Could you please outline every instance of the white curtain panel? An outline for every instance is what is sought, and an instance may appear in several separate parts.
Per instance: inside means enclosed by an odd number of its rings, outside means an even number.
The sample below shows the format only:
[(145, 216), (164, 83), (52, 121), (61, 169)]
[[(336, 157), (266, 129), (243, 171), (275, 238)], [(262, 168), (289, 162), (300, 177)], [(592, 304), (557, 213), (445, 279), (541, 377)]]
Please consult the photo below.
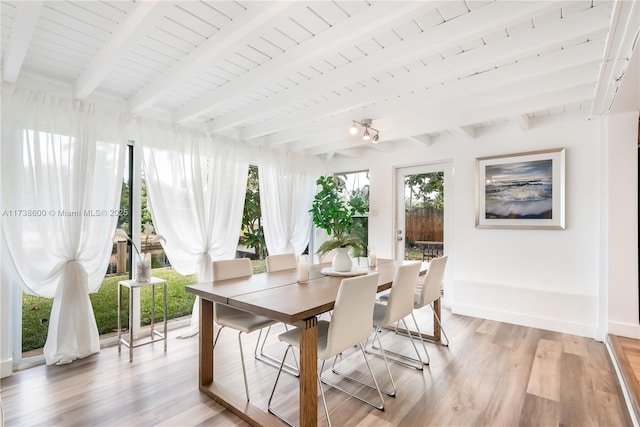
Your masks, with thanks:
[[(157, 232), (165, 237), (164, 249), (171, 264), (182, 276), (198, 272), (199, 281), (212, 281), (212, 261), (234, 258), (240, 233), (248, 172), (248, 162), (243, 148), (226, 141), (214, 141), (203, 133), (176, 126), (167, 126), (139, 121), (139, 136), (144, 148), (143, 152), (145, 172), (150, 209)], [(191, 321), (192, 331), (189, 335), (197, 332), (199, 317), (199, 299), (195, 300)]]
[(317, 188), (316, 181), (323, 171), (320, 161), (300, 154), (263, 150), (258, 167), (261, 208), (265, 239), (269, 254), (294, 253), (299, 256), (305, 249), (309, 241), (312, 225), (312, 217), (309, 211)]
[(2, 101), (12, 107), (3, 109), (2, 193), (3, 213), (2, 222), (3, 240), (8, 249), (13, 278), (22, 285), (27, 293), (54, 299), (49, 322), (44, 354), (47, 364), (64, 364), (100, 351), (99, 336), (89, 296), (98, 290), (104, 277), (112, 250), (114, 232), (117, 221), (126, 148), (126, 115), (99, 112), (93, 105), (38, 92), (18, 91)]

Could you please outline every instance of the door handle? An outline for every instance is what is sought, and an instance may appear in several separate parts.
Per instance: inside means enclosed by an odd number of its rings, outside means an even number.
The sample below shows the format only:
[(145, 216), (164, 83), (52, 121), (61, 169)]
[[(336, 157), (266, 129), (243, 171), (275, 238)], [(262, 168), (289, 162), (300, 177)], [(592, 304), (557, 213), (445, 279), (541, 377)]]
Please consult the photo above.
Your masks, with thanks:
[(403, 237), (402, 236), (398, 236), (397, 239), (397, 241), (403, 241)]

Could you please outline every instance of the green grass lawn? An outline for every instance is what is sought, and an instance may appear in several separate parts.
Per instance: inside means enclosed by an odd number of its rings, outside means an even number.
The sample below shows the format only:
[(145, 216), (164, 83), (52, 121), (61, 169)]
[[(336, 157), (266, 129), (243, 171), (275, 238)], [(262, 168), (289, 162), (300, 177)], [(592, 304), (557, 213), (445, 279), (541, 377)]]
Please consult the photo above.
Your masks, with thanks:
[[(23, 293), (22, 308), (22, 351), (26, 352), (43, 347), (47, 337), (48, 325), (53, 299), (32, 296)], [(128, 279), (128, 276), (112, 276), (105, 278), (98, 292), (90, 294), (90, 298), (97, 324), (99, 334), (107, 334), (117, 330), (117, 286), (119, 281)], [(184, 290), (185, 286), (197, 282), (196, 275), (183, 276), (169, 268), (152, 270), (152, 276), (168, 280), (168, 318), (172, 319), (190, 315), (196, 295), (188, 293)], [(141, 288), (141, 321), (143, 325), (150, 324), (151, 300), (151, 287)], [(158, 286), (155, 297), (155, 320), (163, 320), (163, 293)], [(254, 273), (266, 272), (266, 265), (264, 260), (251, 261)], [(128, 293), (123, 296), (123, 323), (126, 327), (128, 316)]]

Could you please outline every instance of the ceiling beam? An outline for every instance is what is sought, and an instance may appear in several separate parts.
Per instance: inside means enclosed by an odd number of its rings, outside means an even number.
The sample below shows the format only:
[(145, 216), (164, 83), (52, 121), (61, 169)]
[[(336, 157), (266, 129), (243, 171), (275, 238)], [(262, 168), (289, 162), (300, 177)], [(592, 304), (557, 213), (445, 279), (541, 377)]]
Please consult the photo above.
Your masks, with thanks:
[(358, 81), (412, 61), (435, 54), (447, 48), (454, 48), (475, 36), (494, 30), (503, 29), (509, 23), (523, 19), (552, 8), (552, 3), (542, 2), (495, 2), (427, 30), (395, 45), (393, 49), (383, 49), (296, 86), (286, 91), (275, 94), (266, 99), (253, 103), (244, 108), (238, 109), (211, 122), (211, 131), (219, 131), (233, 127), (262, 114), (267, 110), (276, 110), (289, 104), (294, 100), (306, 99), (334, 87), (337, 82), (349, 83)]
[(43, 6), (43, 1), (34, 1), (32, 2), (16, 2), (16, 9), (2, 63), (2, 74), (3, 80), (12, 83), (16, 82), (25, 58)]
[[(477, 102), (478, 96), (470, 96), (465, 102), (460, 100), (423, 110), (398, 112), (397, 116), (391, 116), (381, 119), (385, 124), (385, 141), (404, 138), (411, 135), (432, 133), (499, 119), (517, 114), (525, 114), (536, 111), (556, 108), (561, 106), (585, 101), (591, 99), (594, 85), (593, 76), (577, 76), (573, 78), (570, 74), (556, 81), (552, 81), (541, 79), (536, 91), (519, 90), (515, 87), (506, 87), (495, 93), (490, 103)], [(310, 155), (322, 154), (327, 150), (338, 150), (360, 145), (358, 141), (342, 140), (338, 142), (326, 143), (332, 139), (315, 138), (317, 139), (304, 141), (306, 152)], [(467, 108), (461, 110), (461, 104)]]
[(273, 27), (273, 20), (280, 14), (291, 8), (302, 8), (304, 5), (293, 2), (268, 2), (252, 2), (250, 7), (241, 15), (235, 18), (200, 45), (194, 49), (166, 72), (144, 87), (129, 100), (128, 107), (131, 112), (138, 112), (152, 104), (176, 87), (210, 67), (212, 62), (233, 53), (237, 46), (247, 43), (259, 33)]
[(473, 126), (469, 125), (465, 126), (461, 126), (456, 129), (465, 137), (472, 140), (475, 139), (476, 134), (475, 129)]
[(145, 34), (148, 28), (156, 23), (173, 5), (172, 3), (155, 0), (136, 2), (134, 7), (127, 15), (126, 19), (111, 36), (109, 40), (101, 49), (92, 61), (77, 78), (74, 84), (74, 98), (83, 99), (90, 95), (104, 80), (109, 74), (126, 56)]
[(527, 115), (520, 115), (513, 117), (513, 121), (517, 124), (520, 129), (520, 130), (524, 131), (528, 130), (530, 126), (529, 119)]
[(600, 71), (599, 79), (591, 112), (592, 115), (604, 115), (609, 111), (631, 59), (634, 47), (636, 48), (640, 37), (640, 3), (636, 1), (616, 1), (612, 15), (610, 29), (606, 44), (604, 59)]
[[(186, 121), (212, 110), (217, 106), (242, 93), (249, 93), (260, 89), (270, 82), (287, 73), (313, 61), (359, 43), (370, 38), (374, 34), (385, 28), (391, 28), (405, 22), (419, 12), (423, 13), (430, 8), (427, 4), (419, 2), (405, 2), (401, 3), (385, 2), (375, 2), (355, 15), (337, 23), (330, 28), (302, 43), (288, 50), (258, 67), (253, 69), (230, 82), (209, 92), (204, 96), (179, 109), (175, 114), (175, 121), (180, 122)], [(432, 3), (431, 8), (437, 8), (436, 4)]]
[(423, 145), (428, 146), (432, 144), (432, 140), (430, 136), (428, 135), (423, 134), (421, 135), (417, 135), (407, 136), (403, 138), (406, 139), (406, 140)]
[[(543, 55), (525, 60), (533, 69), (515, 64), (495, 69), (495, 64), (512, 63), (521, 58), (537, 54), (567, 40), (574, 40), (583, 30), (593, 34), (606, 32), (608, 19), (600, 13), (590, 12), (584, 15), (572, 16), (552, 24), (531, 29), (466, 52), (461, 53), (445, 60), (379, 83), (360, 88), (354, 88), (352, 92), (303, 110), (294, 114), (260, 123), (241, 130), (241, 137), (251, 138), (276, 132), (292, 126), (315, 120), (319, 120), (328, 115), (364, 107), (379, 102), (380, 98), (394, 99), (404, 91), (412, 91), (418, 88), (430, 87), (429, 92), (423, 96), (433, 99), (434, 91), (440, 93), (445, 97), (451, 96), (449, 85), (438, 87), (442, 82), (454, 81), (478, 73), (495, 76), (495, 84), (502, 84), (500, 74), (494, 72), (516, 68), (522, 68), (524, 73), (543, 73), (550, 69), (556, 69), (590, 61), (601, 61), (602, 47), (596, 42), (586, 43)], [(388, 60), (376, 55), (374, 59), (383, 63)], [(565, 51), (576, 51), (565, 58)], [(274, 110), (278, 105), (268, 107)], [(385, 51), (378, 55), (388, 55)], [(294, 95), (305, 96), (301, 93)], [(226, 119), (222, 117), (218, 122)]]
[[(380, 102), (367, 109), (370, 117), (374, 117), (374, 127), (381, 131), (381, 139), (386, 140), (385, 129), (380, 124), (380, 120), (399, 111), (423, 110), (457, 100), (464, 100), (473, 95), (479, 98), (485, 97), (492, 98), (494, 92), (499, 92), (507, 85), (518, 85), (530, 91), (536, 91), (535, 86), (526, 82), (535, 82), (540, 79), (550, 79), (556, 73), (573, 74), (578, 68), (595, 66), (601, 57), (601, 47), (598, 43), (592, 42), (571, 47), (493, 70), (489, 72), (477, 74), (459, 80), (452, 77), (446, 85), (436, 85), (428, 90), (416, 91), (412, 94), (399, 97), (392, 97), (386, 102)], [(312, 116), (316, 121), (309, 124), (305, 124), (305, 117), (302, 113), (286, 117), (296, 126), (265, 136), (265, 142), (270, 145), (282, 143), (316, 134), (329, 128), (338, 127), (347, 128), (352, 120), (361, 118), (361, 113), (356, 110), (339, 113), (325, 119), (318, 117), (324, 114), (322, 107), (334, 112), (345, 106), (335, 103), (328, 105), (321, 105), (315, 108)], [(467, 61), (480, 61), (482, 57), (482, 50), (465, 60), (464, 54), (457, 55), (451, 64), (452, 69), (465, 69)], [(241, 139), (249, 136), (243, 130), (240, 134)], [(427, 72), (420, 75), (425, 79), (430, 78)], [(517, 44), (511, 47), (518, 49), (521, 45)], [(524, 39), (523, 44), (529, 43)], [(437, 67), (434, 67), (438, 75)]]

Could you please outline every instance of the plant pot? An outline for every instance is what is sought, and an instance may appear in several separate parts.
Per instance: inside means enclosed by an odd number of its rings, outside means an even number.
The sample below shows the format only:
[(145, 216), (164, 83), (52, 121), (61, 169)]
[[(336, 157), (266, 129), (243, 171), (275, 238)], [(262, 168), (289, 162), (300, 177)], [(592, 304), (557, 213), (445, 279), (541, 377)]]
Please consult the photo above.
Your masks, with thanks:
[(151, 253), (144, 253), (142, 258), (138, 257), (136, 268), (136, 280), (139, 282), (146, 282), (150, 280), (151, 276)]
[(332, 267), (334, 271), (339, 272), (347, 272), (352, 270), (353, 264), (352, 260), (348, 252), (349, 248), (345, 247), (343, 248), (337, 248), (336, 253), (332, 260)]

